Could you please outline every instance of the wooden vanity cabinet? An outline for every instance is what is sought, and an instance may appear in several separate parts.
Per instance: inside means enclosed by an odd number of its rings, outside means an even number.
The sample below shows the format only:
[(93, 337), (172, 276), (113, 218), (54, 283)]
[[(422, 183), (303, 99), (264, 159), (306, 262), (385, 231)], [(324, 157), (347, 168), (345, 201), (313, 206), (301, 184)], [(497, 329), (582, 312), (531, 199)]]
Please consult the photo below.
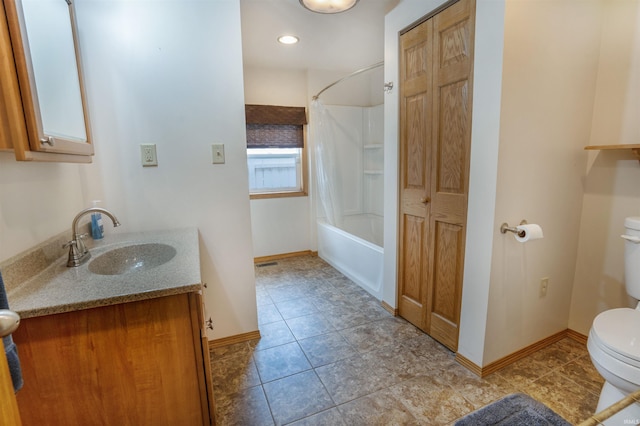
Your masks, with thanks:
[[(94, 152), (91, 142), (89, 120), (85, 105), (83, 80), (80, 64), (79, 49), (75, 47), (79, 81), (83, 107), (82, 113), (85, 124), (86, 136), (81, 139), (71, 137), (46, 135), (43, 127), (42, 118), (29, 51), (25, 36), (21, 33), (20, 14), (15, 0), (3, 0), (0, 9), (0, 150), (14, 152), (16, 160), (23, 161), (90, 163)], [(76, 32), (74, 19), (71, 20), (72, 30)], [(73, 14), (73, 7), (70, 5), (70, 13)], [(51, 142), (43, 143), (43, 139)]]
[(16, 394), (23, 425), (214, 425), (214, 410), (207, 340), (203, 330), (202, 301), (199, 293), (187, 293), (65, 313), (24, 319), (13, 337), (18, 347), (25, 387)]

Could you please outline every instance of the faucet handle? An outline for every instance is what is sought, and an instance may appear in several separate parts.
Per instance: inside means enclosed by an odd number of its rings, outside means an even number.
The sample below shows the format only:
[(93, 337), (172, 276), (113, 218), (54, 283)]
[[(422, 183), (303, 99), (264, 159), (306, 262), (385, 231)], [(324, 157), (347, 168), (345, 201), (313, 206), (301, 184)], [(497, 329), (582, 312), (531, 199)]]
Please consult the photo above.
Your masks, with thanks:
[[(75, 240), (71, 240), (66, 243), (62, 245), (62, 248), (67, 248), (73, 245), (77, 245), (77, 240), (73, 239)], [(81, 240), (87, 237), (88, 235), (88, 233), (83, 233), (85, 234), (79, 234), (75, 236), (77, 238)]]
[(85, 262), (91, 257), (82, 240), (89, 234), (79, 234), (74, 236), (74, 239), (65, 244), (63, 247), (69, 247), (69, 254), (67, 262), (67, 267), (75, 267), (79, 266)]

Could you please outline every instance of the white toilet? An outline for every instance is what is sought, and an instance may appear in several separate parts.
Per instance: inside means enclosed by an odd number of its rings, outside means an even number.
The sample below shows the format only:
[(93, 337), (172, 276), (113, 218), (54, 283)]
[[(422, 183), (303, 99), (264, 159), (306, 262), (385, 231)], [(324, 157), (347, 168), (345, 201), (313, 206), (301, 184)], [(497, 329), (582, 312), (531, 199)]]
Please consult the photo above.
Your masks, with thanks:
[[(596, 412), (601, 411), (623, 398), (628, 394), (640, 388), (640, 301), (635, 309), (629, 308), (613, 309), (600, 313), (594, 320), (588, 339), (588, 350), (593, 364), (606, 381), (601, 392)], [(621, 237), (625, 239), (625, 282), (627, 293), (635, 299), (640, 299), (640, 217), (630, 217), (625, 219), (626, 234)], [(640, 420), (640, 404), (633, 404), (604, 424), (638, 424)]]

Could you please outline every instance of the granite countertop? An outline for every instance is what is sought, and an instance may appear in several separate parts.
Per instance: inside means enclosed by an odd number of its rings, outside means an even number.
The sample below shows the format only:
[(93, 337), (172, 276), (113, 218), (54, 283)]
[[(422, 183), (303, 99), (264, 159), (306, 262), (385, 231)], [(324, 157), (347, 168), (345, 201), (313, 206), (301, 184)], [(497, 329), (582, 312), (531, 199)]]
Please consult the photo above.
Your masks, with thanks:
[[(7, 291), (10, 307), (23, 318), (35, 317), (154, 298), (164, 296), (198, 291), (202, 289), (200, 270), (198, 232), (196, 228), (186, 228), (174, 230), (133, 233), (108, 234), (101, 240), (87, 243), (92, 256), (87, 262), (78, 267), (66, 267), (67, 256), (61, 257), (37, 275)], [(161, 243), (170, 245), (176, 249), (176, 255), (166, 263), (152, 268), (116, 275), (101, 275), (90, 272), (88, 265), (101, 254), (116, 248), (145, 243)]]

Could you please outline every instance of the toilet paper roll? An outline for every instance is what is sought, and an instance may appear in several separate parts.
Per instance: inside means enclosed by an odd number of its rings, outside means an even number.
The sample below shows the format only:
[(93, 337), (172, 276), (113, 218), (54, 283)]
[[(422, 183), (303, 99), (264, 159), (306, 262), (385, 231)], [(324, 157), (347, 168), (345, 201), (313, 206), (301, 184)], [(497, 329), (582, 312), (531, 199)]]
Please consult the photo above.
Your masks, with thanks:
[[(515, 228), (519, 230), (518, 234), (514, 234), (516, 240), (523, 243), (531, 240), (542, 239), (543, 237), (543, 230), (539, 225), (535, 224), (527, 224), (523, 225), (520, 225)], [(524, 231), (524, 236), (519, 236), (523, 233)]]

